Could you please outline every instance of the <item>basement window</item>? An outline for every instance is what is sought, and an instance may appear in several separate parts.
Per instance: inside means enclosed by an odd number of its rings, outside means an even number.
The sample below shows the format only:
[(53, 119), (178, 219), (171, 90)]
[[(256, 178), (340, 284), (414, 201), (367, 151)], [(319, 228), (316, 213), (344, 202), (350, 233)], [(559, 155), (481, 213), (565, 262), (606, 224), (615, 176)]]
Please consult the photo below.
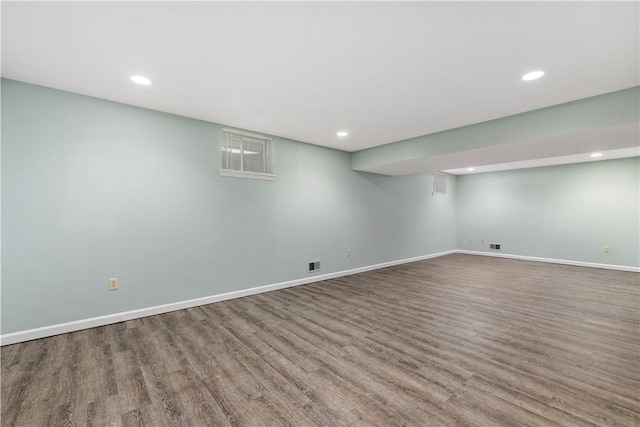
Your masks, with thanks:
[(432, 196), (447, 196), (446, 178), (446, 174), (440, 173), (433, 173), (433, 187)]
[(275, 176), (272, 172), (271, 155), (271, 147), (272, 139), (264, 136), (228, 129), (222, 129), (221, 156), (221, 164), (220, 175), (224, 176), (266, 180), (275, 180)]

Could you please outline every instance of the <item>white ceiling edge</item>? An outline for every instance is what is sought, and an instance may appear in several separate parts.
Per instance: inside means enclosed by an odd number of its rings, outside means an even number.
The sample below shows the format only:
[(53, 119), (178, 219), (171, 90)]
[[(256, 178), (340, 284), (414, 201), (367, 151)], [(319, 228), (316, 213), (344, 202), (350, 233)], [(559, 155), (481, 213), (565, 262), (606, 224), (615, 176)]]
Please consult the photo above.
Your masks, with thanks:
[(600, 161), (634, 157), (640, 157), (640, 146), (634, 147), (602, 151), (602, 157), (591, 158), (590, 153), (586, 153), (546, 158), (532, 160), (512, 162), (492, 165), (486, 165), (474, 167), (474, 171), (470, 171), (466, 168), (462, 168), (443, 170), (442, 172), (454, 175), (468, 175), (482, 173), (510, 170), (541, 167), (568, 164)]

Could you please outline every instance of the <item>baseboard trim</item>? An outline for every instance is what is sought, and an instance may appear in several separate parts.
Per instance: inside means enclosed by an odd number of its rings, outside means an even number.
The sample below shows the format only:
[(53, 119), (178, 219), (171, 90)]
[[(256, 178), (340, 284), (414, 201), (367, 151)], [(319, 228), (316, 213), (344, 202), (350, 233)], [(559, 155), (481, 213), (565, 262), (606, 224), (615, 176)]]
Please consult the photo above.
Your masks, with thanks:
[(456, 253), (550, 263), (634, 272), (640, 272), (640, 267), (635, 267), (548, 258), (499, 253), (464, 250), (450, 250), (431, 254), (398, 260), (331, 273), (267, 285), (236, 291), (139, 309), (69, 322), (0, 335), (0, 346), (8, 345), (71, 332), (150, 316), (208, 304), (312, 283), (394, 266), (443, 256)]
[(548, 258), (528, 256), (491, 252), (487, 252), (464, 250), (458, 250), (454, 252), (465, 254), (485, 256), (505, 258), (530, 261), (551, 263), (594, 268), (607, 269), (634, 272), (640, 272), (640, 267), (625, 266), (608, 264), (604, 264), (588, 262)]
[(320, 275), (241, 290), (177, 302), (96, 317), (42, 327), (0, 335), (0, 346), (8, 345), (71, 332), (150, 316), (213, 303), (287, 288), (351, 275), (393, 266), (452, 254), (458, 252), (457, 249), (393, 261)]

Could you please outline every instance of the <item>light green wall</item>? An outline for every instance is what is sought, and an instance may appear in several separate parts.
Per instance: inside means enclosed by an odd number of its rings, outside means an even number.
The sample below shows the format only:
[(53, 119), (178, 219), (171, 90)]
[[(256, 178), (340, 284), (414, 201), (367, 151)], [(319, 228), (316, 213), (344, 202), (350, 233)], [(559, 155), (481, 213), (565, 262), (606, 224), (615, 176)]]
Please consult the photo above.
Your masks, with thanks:
[[(352, 171), (348, 153), (278, 138), (274, 138), (274, 168), (278, 180), (269, 182), (219, 176), (221, 126), (210, 123), (2, 79), (2, 334), (308, 277), (307, 262), (321, 259), (323, 274), (455, 249), (455, 179), (449, 177), (450, 198), (431, 197), (431, 174), (393, 178)], [(119, 277), (120, 291), (108, 292), (107, 278)], [(344, 255), (347, 247), (353, 252), (349, 259)]]
[[(640, 266), (640, 221), (639, 180), (640, 160), (632, 158), (517, 170), (462, 176), (457, 177), (457, 215), (458, 249), (491, 252), (489, 243), (502, 243), (501, 252), (507, 254), (636, 267)], [(602, 252), (605, 245), (610, 247), (610, 254)]]
[[(450, 197), (431, 197), (431, 174), (391, 177), (352, 171), (349, 153), (278, 138), (274, 138), (274, 168), (278, 180), (271, 182), (219, 177), (221, 125), (210, 123), (2, 79), (2, 334), (308, 277), (307, 261), (320, 260), (324, 274), (454, 249), (486, 250), (491, 241), (504, 245), (501, 253), (638, 267), (639, 263), (639, 163), (637, 158), (453, 177), (448, 177)], [(120, 291), (107, 290), (108, 277), (120, 278)], [(611, 254), (601, 253), (604, 245), (611, 246)], [(347, 248), (353, 252), (349, 259), (344, 255)]]

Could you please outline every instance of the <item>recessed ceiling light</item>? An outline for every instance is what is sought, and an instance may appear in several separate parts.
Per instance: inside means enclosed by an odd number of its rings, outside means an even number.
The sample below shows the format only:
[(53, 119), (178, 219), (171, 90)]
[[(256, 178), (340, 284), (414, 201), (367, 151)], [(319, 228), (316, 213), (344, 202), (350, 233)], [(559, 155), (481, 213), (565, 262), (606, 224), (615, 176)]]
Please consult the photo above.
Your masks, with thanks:
[(470, 167), (466, 169), (468, 170), (466, 171), (473, 171), (476, 169), (472, 167)]
[(137, 75), (133, 75), (135, 76), (131, 76), (131, 80), (136, 83), (142, 85), (150, 85), (151, 83), (151, 81), (147, 78), (143, 76)]
[(595, 158), (603, 156), (601, 152), (594, 152), (596, 153), (592, 153), (591, 152), (590, 157)]
[(533, 71), (526, 74), (522, 76), (522, 80), (527, 81), (535, 80), (540, 78), (545, 74), (544, 71), (538, 70), (537, 71)]
[(348, 132), (344, 131), (338, 131), (337, 134), (337, 136), (341, 137), (345, 137), (348, 136)]

